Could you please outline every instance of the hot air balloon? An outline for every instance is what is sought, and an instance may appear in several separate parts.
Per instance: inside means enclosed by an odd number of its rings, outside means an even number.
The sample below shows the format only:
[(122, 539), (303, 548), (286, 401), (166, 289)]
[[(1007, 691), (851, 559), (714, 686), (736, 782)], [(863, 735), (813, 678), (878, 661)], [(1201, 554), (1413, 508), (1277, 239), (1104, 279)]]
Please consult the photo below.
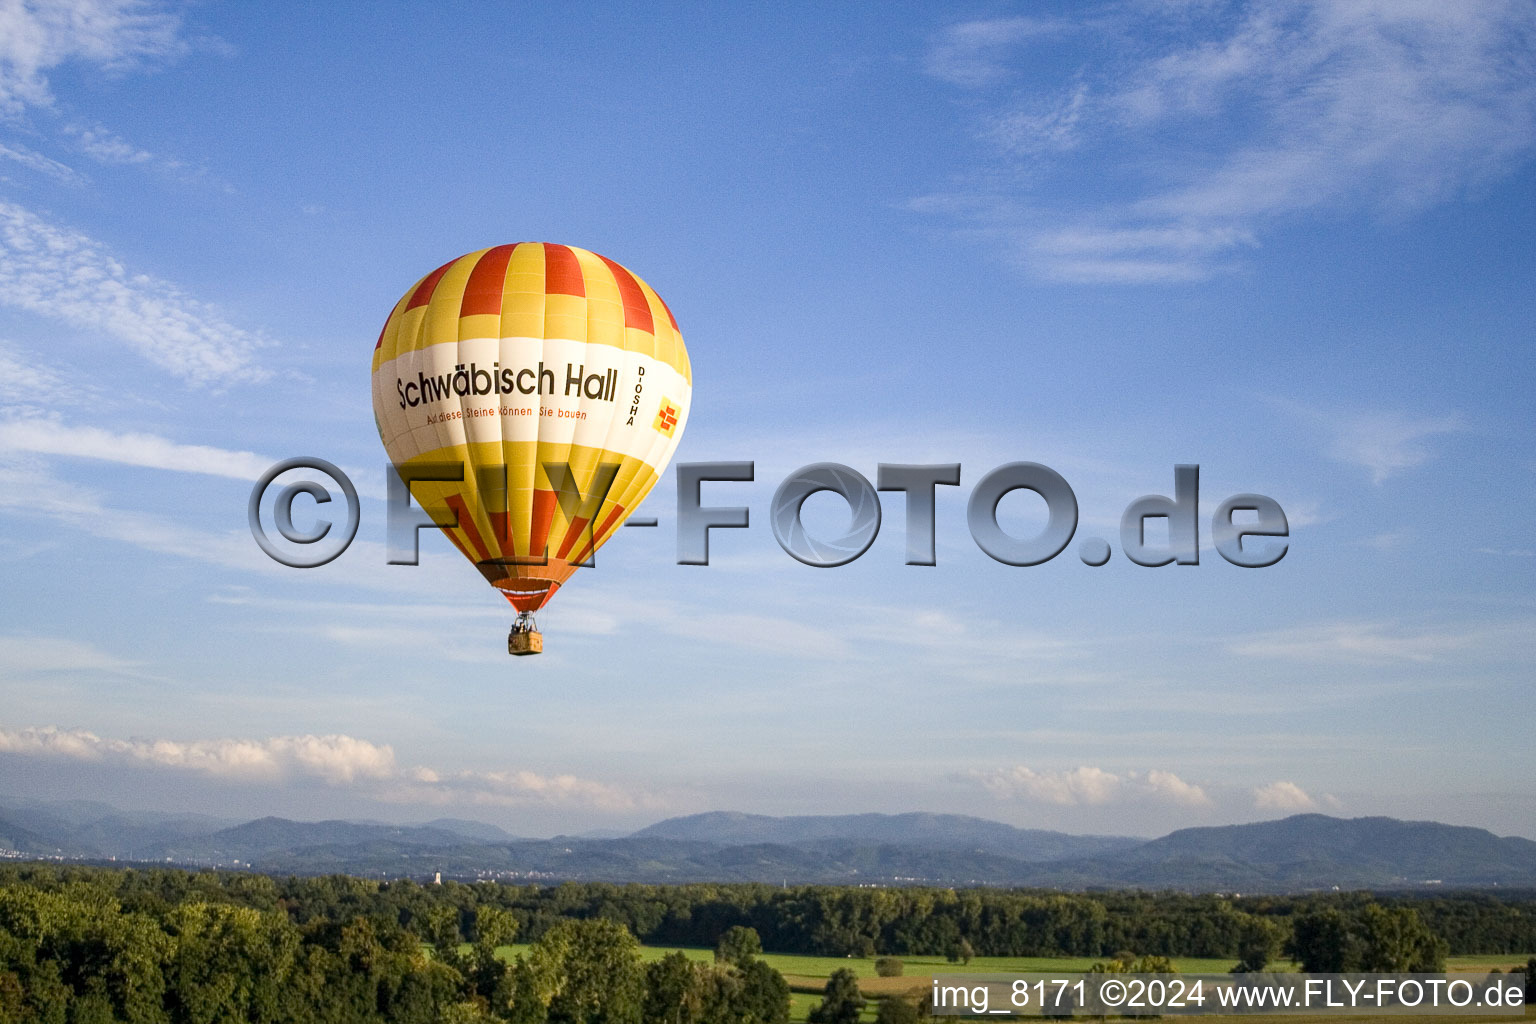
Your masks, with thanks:
[[(691, 370), (684, 342), (670, 309), (650, 286), (617, 262), (578, 247), (525, 242), (474, 251), (437, 268), (406, 291), (385, 322), (373, 354), (372, 391), (376, 424), (388, 456), (418, 502), (439, 522), (444, 533), (519, 612), (508, 641), (510, 654), (539, 654), (543, 644), (533, 616), (616, 531), (656, 483), (682, 437), (691, 399)], [(463, 466), (461, 479), (430, 479), (454, 465)]]

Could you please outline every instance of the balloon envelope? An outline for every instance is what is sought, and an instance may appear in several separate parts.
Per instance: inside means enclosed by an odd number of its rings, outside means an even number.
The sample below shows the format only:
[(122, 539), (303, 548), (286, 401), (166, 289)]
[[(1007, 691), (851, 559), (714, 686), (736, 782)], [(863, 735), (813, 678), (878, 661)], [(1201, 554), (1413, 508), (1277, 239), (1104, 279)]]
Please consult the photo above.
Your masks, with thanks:
[(536, 611), (618, 528), (656, 483), (682, 436), (691, 399), (691, 370), (684, 342), (669, 308), (646, 283), (616, 262), (580, 248), (544, 243), (517, 243), (472, 252), (440, 267), (406, 290), (387, 320), (374, 350), (372, 388), (376, 424), (387, 453), (404, 478), (427, 466), (463, 464), (463, 480), (413, 482), (411, 493), (440, 522), (457, 516), (457, 525), (441, 527), (453, 543), (519, 611)]

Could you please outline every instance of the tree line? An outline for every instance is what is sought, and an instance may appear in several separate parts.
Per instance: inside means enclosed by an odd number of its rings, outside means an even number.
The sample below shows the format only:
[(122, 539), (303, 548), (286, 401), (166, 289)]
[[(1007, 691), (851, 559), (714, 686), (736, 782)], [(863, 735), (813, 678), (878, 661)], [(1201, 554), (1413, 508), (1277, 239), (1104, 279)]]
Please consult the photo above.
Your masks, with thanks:
[[(0, 1024), (565, 1024), (788, 1024), (791, 992), (783, 977), (760, 958), (761, 946), (744, 928), (732, 933), (713, 963), (693, 961), (680, 952), (646, 965), (636, 937), (623, 925), (605, 918), (567, 919), (551, 927), (510, 964), (496, 950), (517, 936), (514, 915), (487, 902), (474, 908), (474, 942), (463, 944), (457, 907), (447, 902), (424, 906), (408, 927), (396, 917), (290, 904), (282, 895), (267, 906), (275, 890), (252, 878), (202, 878), (159, 872), (138, 875), (25, 872), (0, 881)], [(368, 885), (335, 878), (322, 890), (367, 897)], [(291, 911), (303, 909), (302, 925)]]
[[(1236, 970), (1257, 971), (1283, 955), (1314, 971), (1439, 970), (1450, 953), (1527, 953), (1536, 948), (1536, 894), (1446, 894), (1431, 898), (1353, 893), (1247, 898), (1136, 892), (1063, 893), (1021, 890), (892, 889), (830, 886), (564, 884), (555, 886), (377, 881), (344, 876), (285, 878), (226, 872), (13, 863), (0, 867), (0, 1024), (40, 1021), (55, 1024), (359, 1021), (656, 1024), (784, 1024), (789, 990), (761, 951), (884, 958), (885, 969), (898, 970), (901, 955), (940, 955), (968, 963), (973, 956), (1077, 956), (1158, 964), (1173, 956), (1230, 957)], [(640, 943), (717, 949), (714, 963), (697, 963), (678, 953), (646, 965), (639, 956)], [(514, 939), (531, 946), (510, 964), (496, 952)]]
[(979, 956), (1107, 956), (1126, 949), (1162, 956), (1240, 957), (1266, 921), (1288, 935), (1297, 917), (1331, 908), (1357, 917), (1368, 904), (1413, 910), (1451, 955), (1523, 953), (1536, 949), (1536, 892), (1399, 895), (1354, 892), (1283, 896), (1229, 896), (1133, 891), (1066, 893), (1042, 890), (898, 888), (732, 884), (665, 885), (572, 883), (550, 886), (447, 882), (437, 885), (336, 876), (276, 878), (253, 874), (172, 869), (109, 869), (44, 863), (0, 865), (0, 884), (52, 889), (79, 880), (106, 890), (128, 910), (160, 914), (181, 903), (199, 901), (282, 912), (297, 925), (362, 917), (390, 920), (424, 938), (446, 910), (464, 942), (476, 942), (480, 910), (491, 907), (510, 915), (521, 941), (532, 942), (563, 920), (599, 918), (617, 922), (649, 946), (710, 947), (731, 926), (750, 927), (773, 952), (839, 956), (944, 955), (964, 945)]

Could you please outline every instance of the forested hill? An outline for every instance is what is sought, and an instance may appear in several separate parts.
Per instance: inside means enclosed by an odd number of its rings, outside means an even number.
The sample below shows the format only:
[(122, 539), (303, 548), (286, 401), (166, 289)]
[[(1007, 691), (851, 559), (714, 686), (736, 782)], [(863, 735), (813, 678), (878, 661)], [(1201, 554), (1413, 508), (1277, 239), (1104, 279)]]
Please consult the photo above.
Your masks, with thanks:
[(1116, 836), (1078, 836), (1055, 831), (1019, 828), (986, 819), (950, 814), (921, 813), (775, 817), (729, 812), (713, 812), (661, 821), (634, 834), (639, 838), (660, 838), (730, 845), (770, 844), (796, 846), (828, 841), (902, 845), (940, 849), (969, 849), (1012, 857), (1022, 861), (1051, 861), (1109, 853), (1141, 845), (1145, 840)]
[(920, 814), (782, 818), (720, 813), (667, 820), (622, 838), (519, 839), (492, 825), (446, 819), (415, 826), (340, 821), (300, 822), (272, 817), (239, 824), (183, 815), (127, 815), (99, 805), (0, 807), (0, 856), (135, 861), (249, 868), (275, 874), (353, 873), (378, 877), (445, 877), (543, 881), (575, 880), (666, 883), (690, 881), (900, 885), (1171, 888), (1192, 891), (1289, 892), (1339, 888), (1536, 887), (1536, 841), (1496, 836), (1481, 829), (1381, 818), (1343, 819), (1311, 814), (1255, 824), (1181, 830), (1155, 840), (1070, 835), (951, 815)]

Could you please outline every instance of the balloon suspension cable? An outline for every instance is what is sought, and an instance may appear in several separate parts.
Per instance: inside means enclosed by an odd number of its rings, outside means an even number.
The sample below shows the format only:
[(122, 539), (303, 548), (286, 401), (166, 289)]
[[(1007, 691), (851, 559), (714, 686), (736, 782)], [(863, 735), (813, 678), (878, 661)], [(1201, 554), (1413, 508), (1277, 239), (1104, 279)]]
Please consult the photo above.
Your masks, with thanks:
[(519, 614), (512, 627), (512, 632), (516, 633), (531, 632), (538, 632), (538, 627), (532, 613), (528, 611), (519, 612)]

